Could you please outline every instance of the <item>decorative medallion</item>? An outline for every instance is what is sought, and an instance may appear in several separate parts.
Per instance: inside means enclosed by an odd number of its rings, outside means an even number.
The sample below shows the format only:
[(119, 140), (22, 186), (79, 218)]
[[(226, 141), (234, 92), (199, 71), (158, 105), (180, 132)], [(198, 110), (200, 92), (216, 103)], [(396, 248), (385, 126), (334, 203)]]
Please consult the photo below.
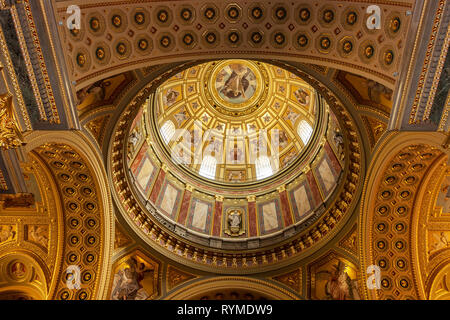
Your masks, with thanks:
[(318, 14), (317, 19), (320, 24), (324, 27), (328, 27), (335, 22), (336, 18), (336, 12), (333, 6), (325, 5), (318, 11), (317, 16)]
[(287, 37), (286, 36), (282, 31), (278, 30), (277, 30), (272, 33), (271, 38), (272, 45), (277, 48), (280, 49), (286, 46), (288, 41)]
[(345, 57), (350, 55), (353, 51), (354, 47), (354, 41), (351, 37), (347, 36), (347, 37), (342, 38), (339, 42), (338, 50), (341, 56)]
[(214, 30), (208, 30), (203, 33), (203, 37), (202, 38), (205, 45), (210, 48), (216, 47), (219, 43), (219, 34)]
[(6, 94), (0, 95), (0, 148), (3, 150), (13, 149), (17, 148), (22, 145), (22, 136), (15, 122), (13, 113), (12, 96), (8, 93)]
[(307, 7), (303, 7), (303, 6), (298, 9), (298, 19), (296, 20), (300, 21), (301, 24), (306, 24), (310, 22), (311, 16), (311, 9)]
[(402, 24), (400, 17), (400, 14), (397, 12), (392, 12), (388, 17), (387, 15), (385, 22), (385, 26), (384, 28), (386, 32), (389, 37), (393, 38), (399, 35), (399, 32), (401, 28)]
[(362, 61), (366, 62), (370, 62), (371, 61), (375, 54), (376, 47), (374, 42), (370, 40), (365, 40), (367, 41), (362, 42), (359, 48), (359, 55)]
[(299, 50), (303, 50), (307, 49), (310, 45), (310, 38), (308, 34), (304, 31), (298, 31), (294, 36), (293, 43), (295, 47)]
[(229, 4), (225, 9), (225, 13), (226, 13), (225, 17), (229, 22), (234, 23), (240, 20), (240, 19), (242, 15), (242, 10), (238, 5), (234, 4)]
[(101, 36), (104, 32), (106, 28), (105, 20), (104, 19), (103, 15), (97, 12), (93, 12), (95, 13), (91, 13), (88, 17), (87, 20), (89, 24), (89, 29), (88, 27), (89, 32), (96, 36)]
[(157, 42), (159, 48), (164, 51), (169, 51), (173, 49), (175, 45), (175, 40), (171, 33), (165, 32), (159, 35)]
[(211, 79), (209, 83), (209, 89), (215, 102), (221, 106), (236, 111), (241, 111), (253, 105), (259, 100), (263, 91), (263, 81), (261, 72), (256, 64), (247, 60), (227, 60), (214, 66), (211, 72)]
[(139, 30), (145, 29), (148, 26), (150, 22), (150, 15), (147, 10), (146, 10), (142, 8), (137, 8), (132, 11), (131, 18), (132, 16), (131, 21), (134, 27)]
[(217, 20), (219, 16), (219, 10), (216, 5), (215, 5), (211, 3), (209, 4), (204, 5), (201, 11), (201, 16), (204, 21), (208, 23), (215, 23)]
[(349, 11), (346, 16), (346, 20), (345, 20), (348, 25), (352, 26), (357, 22), (358, 18), (357, 13), (354, 11)]
[(383, 55), (383, 61), (386, 66), (390, 66), (393, 63), (394, 59), (394, 52), (391, 50), (386, 50)]
[(109, 20), (112, 26), (113, 27), (111, 29), (115, 32), (119, 33), (124, 32), (127, 27), (127, 16), (124, 11), (117, 9), (113, 9), (109, 15)]
[(153, 12), (154, 16), (154, 21), (159, 25), (163, 27), (165, 27), (169, 26), (172, 22), (173, 17), (172, 16), (172, 11), (166, 6), (161, 6), (156, 8)]
[(131, 54), (132, 49), (131, 46), (130, 42), (126, 39), (125, 38), (121, 38), (116, 41), (113, 46), (114, 46), (114, 52), (116, 56), (120, 59), (124, 59), (128, 58)]
[(116, 15), (113, 15), (111, 19), (112, 25), (116, 28), (120, 28), (122, 24), (122, 19), (120, 15), (114, 14)]
[(288, 10), (281, 4), (277, 4), (279, 5), (275, 5), (272, 9), (272, 17), (275, 23), (283, 23), (287, 20), (288, 16)]
[(143, 55), (150, 54), (153, 49), (153, 44), (152, 39), (145, 34), (141, 34), (141, 35), (136, 36), (135, 44), (136, 50), (137, 48), (136, 52)]
[(111, 54), (110, 52), (109, 45), (103, 42), (101, 42), (99, 43), (94, 45), (95, 49), (94, 55), (96, 59), (95, 58), (95, 62), (101, 65), (104, 65), (108, 63), (110, 59)]
[(325, 9), (322, 15), (322, 18), (324, 22), (328, 24), (332, 22), (333, 22), (334, 18), (334, 11), (329, 9), (326, 10)]
[(195, 47), (197, 43), (197, 35), (192, 31), (184, 31), (180, 36), (180, 45), (187, 49), (191, 49)]
[(254, 29), (249, 32), (249, 43), (254, 47), (260, 47), (264, 42), (264, 34), (262, 31), (255, 29)]
[(27, 268), (24, 263), (23, 263), (20, 261), (14, 261), (10, 264), (10, 268), (9, 273), (13, 279), (14, 278), (16, 280), (20, 280), (24, 279), (27, 274)]
[(78, 48), (80, 49), (75, 50), (75, 57), (76, 66), (83, 71), (89, 69), (89, 68), (91, 64), (91, 60), (88, 52), (84, 47)]
[(331, 51), (332, 47), (333, 44), (331, 39), (334, 38), (327, 34), (323, 34), (318, 37), (316, 44), (317, 49), (322, 53), (328, 53)]
[(394, 33), (398, 32), (400, 28), (401, 24), (400, 18), (398, 17), (394, 17), (390, 22), (390, 30)]
[(226, 35), (226, 37), (225, 37), (228, 43), (231, 47), (237, 47), (242, 41), (242, 37), (239, 31), (237, 30), (230, 30)]

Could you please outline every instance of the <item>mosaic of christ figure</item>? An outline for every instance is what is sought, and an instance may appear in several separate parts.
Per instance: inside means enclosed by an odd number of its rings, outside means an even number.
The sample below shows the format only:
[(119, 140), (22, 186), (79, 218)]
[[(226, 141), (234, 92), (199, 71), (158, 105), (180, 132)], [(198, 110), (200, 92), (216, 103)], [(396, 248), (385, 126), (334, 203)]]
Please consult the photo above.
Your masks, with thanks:
[(236, 104), (244, 102), (251, 98), (255, 92), (256, 88), (256, 77), (252, 70), (246, 66), (239, 63), (231, 63), (225, 67), (218, 73), (215, 86), (217, 91), (221, 97), (223, 99), (228, 102)]

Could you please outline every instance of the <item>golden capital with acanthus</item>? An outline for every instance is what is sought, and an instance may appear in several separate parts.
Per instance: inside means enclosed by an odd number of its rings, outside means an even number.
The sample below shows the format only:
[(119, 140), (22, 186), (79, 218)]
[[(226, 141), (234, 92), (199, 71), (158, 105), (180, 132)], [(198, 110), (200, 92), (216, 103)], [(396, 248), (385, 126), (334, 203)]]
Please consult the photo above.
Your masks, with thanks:
[(22, 136), (14, 120), (12, 108), (12, 97), (9, 93), (5, 93), (7, 94), (0, 95), (0, 148), (4, 150), (19, 148), (22, 144)]

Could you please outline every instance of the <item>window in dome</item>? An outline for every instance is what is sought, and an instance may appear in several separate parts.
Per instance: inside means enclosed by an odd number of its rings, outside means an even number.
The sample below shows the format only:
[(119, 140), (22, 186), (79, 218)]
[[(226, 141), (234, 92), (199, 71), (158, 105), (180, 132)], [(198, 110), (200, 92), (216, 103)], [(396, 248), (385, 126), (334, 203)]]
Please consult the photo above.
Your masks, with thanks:
[(175, 133), (175, 126), (172, 121), (168, 120), (163, 125), (160, 130), (161, 135), (165, 143), (168, 144)]
[(307, 121), (303, 120), (302, 119), (297, 128), (297, 132), (301, 139), (305, 145), (307, 144), (312, 134), (313, 130), (311, 126)]
[(199, 172), (200, 175), (210, 179), (215, 179), (215, 176), (217, 161), (214, 157), (208, 155), (203, 158), (201, 166)]
[(271, 176), (273, 173), (269, 158), (266, 156), (260, 156), (255, 160), (256, 174), (257, 180), (258, 180)]

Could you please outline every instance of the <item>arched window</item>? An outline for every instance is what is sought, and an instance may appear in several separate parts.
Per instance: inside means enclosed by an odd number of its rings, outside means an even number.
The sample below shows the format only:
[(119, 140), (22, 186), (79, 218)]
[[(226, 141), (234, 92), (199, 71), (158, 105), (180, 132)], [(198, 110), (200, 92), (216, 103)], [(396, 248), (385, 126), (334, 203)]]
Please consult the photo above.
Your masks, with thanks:
[(169, 120), (163, 124), (163, 125), (160, 130), (160, 132), (165, 143), (168, 144), (175, 133), (175, 126), (173, 122)]
[(210, 179), (215, 179), (215, 177), (217, 161), (215, 157), (208, 155), (203, 158), (199, 172), (200, 175)]
[(269, 158), (266, 156), (259, 156), (255, 161), (256, 174), (257, 180), (258, 180), (271, 176), (273, 173)]
[(312, 134), (313, 130), (311, 126), (307, 121), (303, 120), (301, 120), (297, 128), (297, 132), (301, 139), (305, 145), (307, 144)]

